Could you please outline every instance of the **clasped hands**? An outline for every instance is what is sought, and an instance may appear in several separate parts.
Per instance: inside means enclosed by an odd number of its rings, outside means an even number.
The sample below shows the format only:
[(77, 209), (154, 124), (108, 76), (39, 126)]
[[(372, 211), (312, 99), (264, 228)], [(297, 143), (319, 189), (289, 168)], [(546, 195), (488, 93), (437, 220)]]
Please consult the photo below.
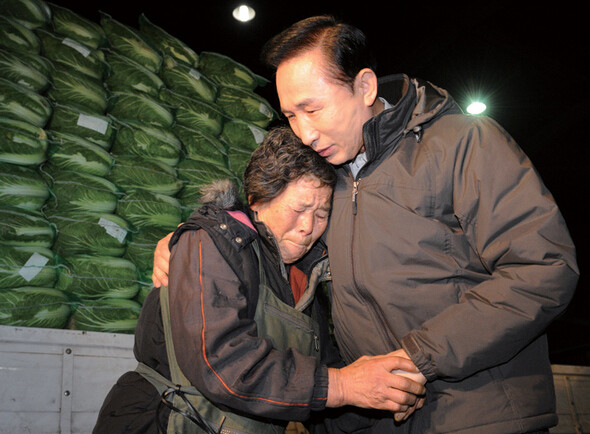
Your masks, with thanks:
[(406, 420), (413, 412), (422, 407), (424, 400), (426, 378), (420, 372), (409, 358), (404, 350), (400, 349), (385, 355), (373, 356), (363, 356), (351, 364), (341, 369), (329, 368), (329, 386), (327, 407), (337, 407), (345, 405), (353, 405), (358, 407), (379, 409), (392, 411), (396, 421)]
[[(424, 398), (426, 378), (419, 371), (403, 349), (385, 355), (373, 356), (363, 356), (351, 364), (341, 369), (329, 368), (329, 387), (327, 403), (327, 407), (337, 407), (347, 405), (353, 405), (358, 407), (388, 410), (394, 412), (394, 419), (399, 422), (406, 419), (424, 404)], [(168, 270), (170, 252), (168, 246), (172, 233), (158, 242), (154, 258), (154, 269), (152, 277), (154, 286), (168, 285)]]

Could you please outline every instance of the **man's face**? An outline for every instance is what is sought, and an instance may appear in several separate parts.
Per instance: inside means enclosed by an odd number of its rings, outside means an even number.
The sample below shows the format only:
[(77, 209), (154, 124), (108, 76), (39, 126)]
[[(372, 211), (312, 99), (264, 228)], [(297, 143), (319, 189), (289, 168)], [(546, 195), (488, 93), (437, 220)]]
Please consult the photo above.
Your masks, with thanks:
[(251, 205), (251, 209), (257, 213), (258, 220), (264, 223), (273, 234), (278, 244), (283, 261), (288, 264), (295, 262), (305, 255), (326, 229), (331, 205), (332, 187), (322, 186), (317, 178), (310, 176), (306, 176), (288, 184), (284, 191), (267, 203)]
[(354, 92), (347, 86), (329, 77), (323, 64), (324, 60), (320, 49), (315, 49), (281, 63), (277, 69), (276, 78), (277, 91), (282, 111), (287, 118), (295, 134), (300, 137), (303, 143), (311, 147), (333, 165), (339, 165), (354, 159), (363, 145), (362, 128), (365, 122), (374, 115), (368, 102), (359, 77), (355, 80)]

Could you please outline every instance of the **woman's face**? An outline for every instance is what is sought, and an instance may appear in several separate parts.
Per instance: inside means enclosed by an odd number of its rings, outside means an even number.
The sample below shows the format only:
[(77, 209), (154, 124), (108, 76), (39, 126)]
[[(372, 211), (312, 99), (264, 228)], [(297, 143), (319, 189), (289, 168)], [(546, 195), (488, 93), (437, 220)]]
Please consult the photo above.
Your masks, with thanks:
[(329, 186), (322, 186), (319, 180), (312, 176), (305, 176), (289, 184), (283, 192), (268, 202), (251, 206), (252, 210), (257, 212), (258, 219), (268, 227), (276, 239), (284, 262), (288, 264), (295, 262), (305, 255), (326, 229), (330, 210), (332, 190)]

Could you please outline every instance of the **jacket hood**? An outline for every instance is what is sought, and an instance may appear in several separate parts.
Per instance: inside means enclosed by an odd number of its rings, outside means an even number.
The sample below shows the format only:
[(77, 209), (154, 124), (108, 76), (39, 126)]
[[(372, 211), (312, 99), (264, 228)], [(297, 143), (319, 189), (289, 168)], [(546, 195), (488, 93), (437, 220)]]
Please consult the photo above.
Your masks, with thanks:
[(402, 137), (411, 132), (415, 134), (418, 141), (420, 141), (423, 131), (429, 123), (443, 115), (453, 113), (461, 113), (460, 109), (447, 91), (423, 80), (410, 78), (404, 74), (397, 74), (379, 78), (379, 95), (394, 107), (385, 110), (365, 123), (364, 128), (364, 138), (369, 162), (378, 158), (385, 152), (392, 150)]
[(234, 183), (227, 179), (216, 181), (214, 181), (209, 184), (202, 187), (201, 190), (201, 202), (205, 205), (214, 206), (221, 210), (243, 210), (244, 206), (238, 192), (237, 188)]
[[(248, 208), (244, 206), (235, 184), (227, 179), (216, 181), (201, 187), (201, 201), (203, 205), (199, 208), (182, 224), (176, 229), (169, 243), (170, 250), (183, 232), (189, 230), (205, 229), (209, 231), (216, 232), (230, 240), (238, 250), (245, 248), (257, 236), (255, 230), (245, 223), (240, 224), (231, 211), (242, 211), (251, 219)], [(234, 242), (239, 239), (239, 244)]]

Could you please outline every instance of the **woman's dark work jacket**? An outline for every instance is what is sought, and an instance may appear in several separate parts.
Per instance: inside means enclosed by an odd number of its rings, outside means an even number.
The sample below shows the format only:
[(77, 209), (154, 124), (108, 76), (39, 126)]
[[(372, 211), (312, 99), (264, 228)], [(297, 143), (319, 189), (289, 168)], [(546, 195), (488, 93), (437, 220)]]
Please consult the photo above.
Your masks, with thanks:
[[(288, 279), (287, 269), (281, 260), (277, 244), (263, 223), (250, 221), (241, 211), (221, 209), (210, 203), (199, 210), (174, 233), (171, 243), (169, 303), (170, 327), (176, 361), (183, 375), (202, 395), (201, 399), (215, 403), (218, 409), (226, 413), (222, 428), (236, 426), (234, 415), (245, 416), (253, 421), (255, 428), (242, 427), (244, 432), (274, 432), (283, 430), (288, 421), (305, 421), (316, 410), (324, 409), (327, 395), (327, 365), (338, 365), (340, 360), (330, 339), (325, 306), (320, 302), (324, 295), (320, 283), (327, 271), (327, 259), (322, 245), (317, 245), (294, 266), (306, 274), (309, 283), (301, 299), (296, 304)], [(171, 410), (161, 405), (160, 394), (144, 376), (135, 371), (124, 374), (108, 394), (99, 415), (94, 433), (110, 433), (157, 432), (156, 410), (160, 404), (160, 424), (166, 428)], [(167, 353), (159, 290), (154, 288), (146, 298), (136, 331), (134, 352), (138, 361), (166, 379), (171, 379), (171, 368)], [(299, 343), (289, 340), (296, 323), (305, 323), (311, 336), (304, 352), (291, 348)], [(259, 258), (264, 270), (267, 291), (259, 291), (261, 284)], [(204, 414), (211, 415), (210, 407)]]

